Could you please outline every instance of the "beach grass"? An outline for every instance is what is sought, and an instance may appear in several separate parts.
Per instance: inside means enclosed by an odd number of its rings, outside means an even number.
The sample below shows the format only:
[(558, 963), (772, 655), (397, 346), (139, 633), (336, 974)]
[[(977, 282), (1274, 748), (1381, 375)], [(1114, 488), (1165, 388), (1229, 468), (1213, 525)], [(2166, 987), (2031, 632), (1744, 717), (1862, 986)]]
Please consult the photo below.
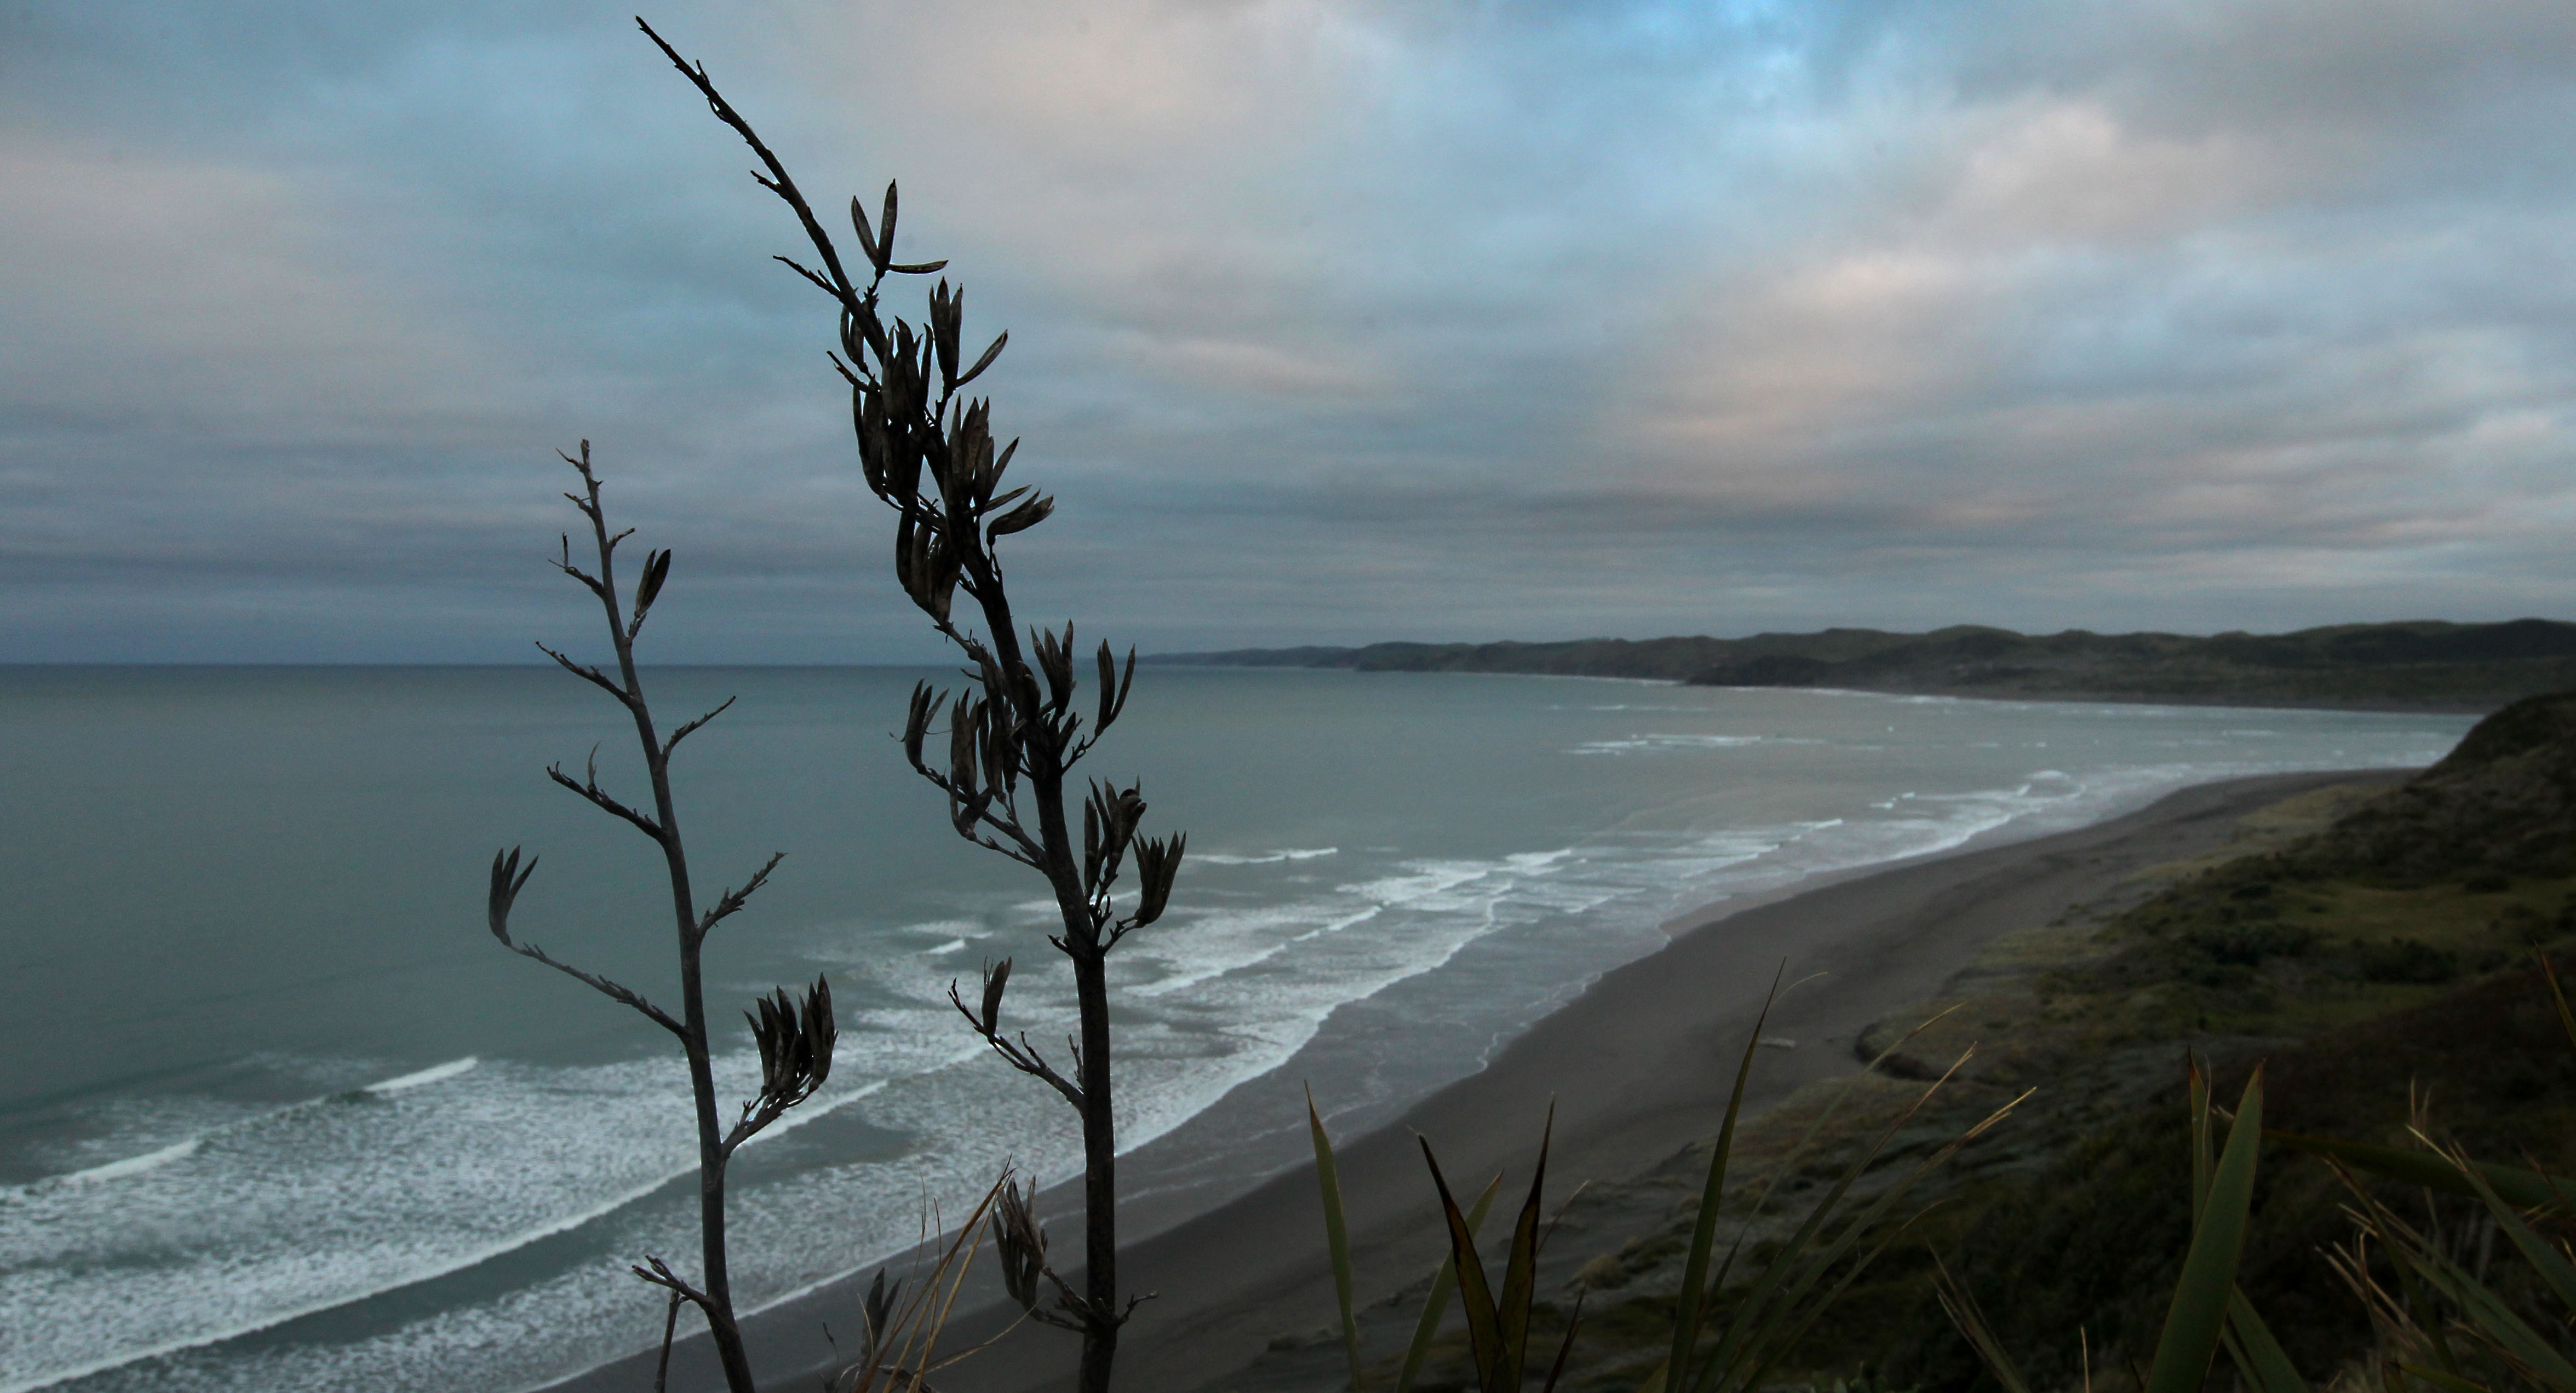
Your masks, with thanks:
[[(1944, 1263), (1993, 1344), (2033, 1386), (2146, 1387), (2194, 1237), (2189, 1058), (2206, 1060), (2216, 1087), (2241, 1091), (2268, 1059), (2279, 1126), (2407, 1147), (2430, 1093), (2446, 1135), (2468, 1150), (2564, 1173), (2576, 1164), (2576, 1061), (2529, 957), (2576, 936), (2576, 875), (2513, 875), (2475, 866), (2392, 878), (2340, 866), (2318, 850), (2326, 832), (2387, 793), (2385, 783), (2319, 790), (2245, 816), (2223, 850), (2154, 868), (2103, 901), (1999, 937), (1938, 997), (1889, 1016), (1862, 1037), (1875, 1068), (1804, 1089), (1736, 1133), (1725, 1209), (1743, 1224), (1738, 1272), (1708, 1299), (1712, 1322), (1752, 1300), (1764, 1273), (1793, 1258), (1817, 1197), (1864, 1198), (2023, 1088), (2040, 1092), (1854, 1241), (1886, 1252), (1780, 1355), (1772, 1385), (1968, 1388), (1989, 1361), (1958, 1335), (1942, 1299)], [(1593, 1246), (1531, 1310), (1532, 1339), (1562, 1339), (1578, 1297), (1585, 1305), (1562, 1388), (1624, 1391), (1652, 1383), (1666, 1353), (1700, 1214), (1687, 1178), (1710, 1162), (1715, 1138), (1626, 1183), (1587, 1191), (1563, 1216)], [(2264, 1316), (2264, 1336), (2235, 1346), (2249, 1360), (2273, 1353), (2316, 1378), (2362, 1379), (2389, 1341), (2325, 1256), (2352, 1236), (2351, 1191), (2324, 1163), (2276, 1150), (2248, 1186), (2239, 1285)], [(1466, 1341), (1434, 1341), (1417, 1388), (1477, 1388)], [(1931, 1075), (1973, 1046), (1974, 1058), (1936, 1099)], [(1663, 1219), (1614, 1236), (1599, 1232), (1660, 1203)], [(2528, 1278), (2500, 1277), (2508, 1301), (2533, 1298)], [(1833, 1187), (1857, 1157), (1862, 1162), (1848, 1193)], [(2456, 1221), (2478, 1202), (2441, 1200)]]

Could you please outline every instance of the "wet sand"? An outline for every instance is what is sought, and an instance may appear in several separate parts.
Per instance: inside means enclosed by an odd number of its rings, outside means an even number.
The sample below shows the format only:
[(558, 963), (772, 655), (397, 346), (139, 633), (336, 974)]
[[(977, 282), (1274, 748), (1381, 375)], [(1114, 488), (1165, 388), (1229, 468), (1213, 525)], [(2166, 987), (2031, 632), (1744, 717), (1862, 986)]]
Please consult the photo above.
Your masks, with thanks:
[[(1775, 1009), (1763, 1034), (1796, 1045), (1762, 1052), (1747, 1107), (1767, 1107), (1806, 1083), (1855, 1071), (1854, 1041), (1878, 1016), (1932, 996), (1992, 938), (2105, 896), (2142, 869), (2216, 850), (2243, 814), (2310, 788), (2389, 772), (2271, 775), (2186, 788), (2140, 811), (2074, 831), (1854, 872), (1763, 904), (1729, 903), (1676, 922), (1670, 946), (1612, 972), (1501, 1051), (1487, 1068), (1422, 1100), (1393, 1125), (1337, 1145), (1362, 1303), (1385, 1295), (1432, 1266), (1445, 1244), (1416, 1135), (1431, 1139), (1451, 1176), (1527, 1175), (1550, 1100), (1556, 1109), (1549, 1191), (1562, 1196), (1583, 1180), (1625, 1180), (1716, 1130), (1738, 1055), (1776, 972), (1801, 985)], [(1335, 1309), (1312, 1170), (1298, 1166), (1206, 1212), (1186, 1217), (1122, 1211), (1122, 1226), (1146, 1236), (1122, 1249), (1121, 1286), (1155, 1294), (1123, 1331), (1116, 1384), (1135, 1393), (1222, 1389), (1277, 1336), (1326, 1324)], [(766, 1389), (811, 1391), (834, 1353), (821, 1332), (828, 1326), (852, 1355), (859, 1326), (855, 1283), (839, 1283), (748, 1319), (745, 1331)], [(1048, 1393), (1071, 1388), (1075, 1336), (1027, 1325), (934, 1380), (941, 1393)], [(564, 1393), (633, 1393), (653, 1387), (652, 1358), (640, 1355), (557, 1386)], [(723, 1386), (701, 1337), (676, 1349), (669, 1387), (691, 1393)], [(943, 1346), (953, 1350), (1001, 1327), (1003, 1313), (990, 1303), (957, 1319)], [(1058, 1255), (1079, 1253), (1078, 1214), (1049, 1221)]]

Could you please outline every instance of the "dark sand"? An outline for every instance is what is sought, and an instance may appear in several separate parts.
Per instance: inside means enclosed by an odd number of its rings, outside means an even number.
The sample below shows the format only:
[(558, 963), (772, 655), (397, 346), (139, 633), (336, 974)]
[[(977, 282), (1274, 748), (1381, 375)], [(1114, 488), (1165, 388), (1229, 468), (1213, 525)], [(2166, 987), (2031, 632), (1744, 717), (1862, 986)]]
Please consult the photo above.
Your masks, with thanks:
[[(1450, 1176), (1527, 1175), (1549, 1100), (1557, 1106), (1549, 1192), (1562, 1196), (1584, 1179), (1625, 1180), (1717, 1130), (1733, 1068), (1776, 971), (1804, 983), (1778, 1006), (1764, 1032), (1797, 1047), (1762, 1051), (1747, 1107), (1768, 1107), (1803, 1084), (1855, 1071), (1854, 1040), (1881, 1015), (1932, 996), (1992, 938), (2107, 896), (2139, 870), (2216, 850), (2241, 816), (2278, 799), (2370, 772), (2264, 776), (2184, 789), (2140, 811), (2068, 833), (1964, 851), (1856, 874), (1749, 908), (1732, 903), (1679, 922), (1670, 947), (1614, 971), (1503, 1050), (1488, 1068), (1425, 1099), (1393, 1126), (1339, 1144), (1342, 1183), (1364, 1303), (1420, 1276), (1444, 1249), (1416, 1134), (1431, 1138)], [(1122, 1251), (1122, 1286), (1157, 1293), (1123, 1332), (1116, 1382), (1134, 1393), (1180, 1393), (1224, 1386), (1276, 1336), (1324, 1325), (1335, 1310), (1313, 1174), (1299, 1166), (1208, 1212), (1160, 1226), (1151, 1214), (1121, 1217), (1147, 1236)], [(827, 1323), (855, 1354), (856, 1284), (838, 1284), (749, 1319), (746, 1332), (767, 1388), (811, 1390), (831, 1353), (820, 1332)], [(1071, 1388), (1075, 1337), (1029, 1326), (935, 1380), (942, 1393), (1017, 1393)], [(654, 1386), (651, 1358), (639, 1355), (558, 1386), (562, 1393), (634, 1393)], [(722, 1386), (701, 1337), (675, 1350), (670, 1387), (692, 1393)], [(990, 1307), (952, 1324), (947, 1349), (999, 1327)], [(1079, 1223), (1072, 1215), (1049, 1223), (1059, 1255), (1079, 1253)]]

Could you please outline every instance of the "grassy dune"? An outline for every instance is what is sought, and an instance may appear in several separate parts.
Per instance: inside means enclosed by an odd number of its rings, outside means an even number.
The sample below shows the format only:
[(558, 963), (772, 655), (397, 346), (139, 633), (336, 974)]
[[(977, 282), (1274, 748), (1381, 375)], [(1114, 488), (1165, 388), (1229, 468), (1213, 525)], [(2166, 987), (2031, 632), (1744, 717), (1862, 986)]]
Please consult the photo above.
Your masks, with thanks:
[[(2563, 1173), (2576, 1166), (2576, 1061), (2528, 955), (2576, 947), (2576, 707), (2574, 695), (2522, 701), (2484, 722), (2445, 763), (2401, 786), (2361, 784), (2313, 792), (2244, 819), (2224, 853), (2151, 871), (2110, 898), (1999, 939), (1936, 1000), (1884, 1018), (1860, 1043), (1875, 1069), (1805, 1091), (1740, 1134), (1723, 1215), (1744, 1222), (1751, 1273), (1798, 1222), (1809, 1200), (1965, 1051), (1974, 1054), (1861, 1181), (1860, 1198), (2026, 1089), (2020, 1109), (1915, 1193), (1907, 1232), (1803, 1341), (1784, 1380), (1872, 1377), (1894, 1387), (1991, 1387), (1934, 1297), (1935, 1254), (1991, 1316), (1997, 1334), (2038, 1386), (2070, 1386), (2088, 1349), (2096, 1387), (2122, 1388), (2150, 1358), (2192, 1229), (2184, 1088), (2186, 1051), (2212, 1064), (2221, 1098), (2264, 1062), (2274, 1128), (2394, 1145), (2424, 1115), (2483, 1158)], [(1705, 1144), (1632, 1181), (1589, 1189), (1568, 1203), (1545, 1265), (1532, 1338), (1551, 1347), (1578, 1295), (1586, 1313), (1562, 1387), (1631, 1390), (1661, 1358), (1707, 1156)], [(2343, 1190), (2323, 1164), (2276, 1148), (2266, 1151), (2239, 1283), (2307, 1377), (2321, 1383), (2371, 1352), (2372, 1327), (2323, 1254), (2351, 1236)], [(1438, 1347), (1417, 1388), (1475, 1387), (1461, 1338)], [(2470, 1246), (2494, 1241), (2473, 1201), (2441, 1200), (2432, 1211)], [(2391, 1188), (2422, 1219), (2427, 1196)], [(2496, 1264), (2506, 1292), (2527, 1274)]]

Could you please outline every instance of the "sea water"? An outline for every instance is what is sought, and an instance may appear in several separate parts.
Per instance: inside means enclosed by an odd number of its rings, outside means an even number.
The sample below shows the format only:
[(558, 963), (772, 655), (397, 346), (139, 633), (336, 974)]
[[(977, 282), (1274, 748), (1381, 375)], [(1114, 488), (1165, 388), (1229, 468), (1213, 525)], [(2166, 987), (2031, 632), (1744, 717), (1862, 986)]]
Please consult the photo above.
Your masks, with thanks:
[[(648, 1253), (696, 1268), (689, 1091), (671, 1040), (632, 1012), (489, 941), (481, 904), (493, 851), (517, 845), (542, 858), (512, 920), (515, 934), (675, 1009), (671, 903), (651, 844), (547, 780), (548, 763), (648, 804), (624, 715), (595, 690), (553, 669), (0, 668), (0, 964), (0, 1390), (523, 1390), (653, 1343), (663, 1305), (624, 1270)], [(1190, 850), (1170, 912), (1114, 955), (1122, 1147), (1164, 1136), (1250, 1080), (1309, 1082), (1342, 1132), (1387, 1120), (1618, 964), (1654, 950), (1673, 914), (1838, 870), (2093, 821), (2192, 782), (2268, 771), (2418, 765), (2440, 757), (2470, 723), (2455, 716), (1931, 699), (1531, 677), (1151, 668), (1085, 773), (1144, 787), (1151, 831), (1188, 830)], [(1069, 1029), (1072, 997), (1039, 881), (949, 830), (942, 798), (903, 767), (896, 733), (912, 683), (953, 673), (841, 668), (656, 670), (647, 688), (665, 725), (740, 698), (679, 751), (674, 784), (702, 901), (786, 851), (773, 882), (707, 946), (723, 1094), (747, 1097), (758, 1070), (739, 1012), (769, 987), (829, 978), (843, 1027), (829, 1086), (737, 1156), (730, 1195), (734, 1290), (749, 1309), (866, 1266), (981, 1190), (1006, 1162), (1051, 1183), (1079, 1168), (1079, 1137), (1054, 1094), (989, 1057), (945, 999), (990, 960), (1016, 959), (1004, 1020), (1044, 1048)], [(1217, 1199), (1292, 1158), (1302, 1118), (1285, 1107), (1273, 1126), (1219, 1129), (1131, 1187)]]

